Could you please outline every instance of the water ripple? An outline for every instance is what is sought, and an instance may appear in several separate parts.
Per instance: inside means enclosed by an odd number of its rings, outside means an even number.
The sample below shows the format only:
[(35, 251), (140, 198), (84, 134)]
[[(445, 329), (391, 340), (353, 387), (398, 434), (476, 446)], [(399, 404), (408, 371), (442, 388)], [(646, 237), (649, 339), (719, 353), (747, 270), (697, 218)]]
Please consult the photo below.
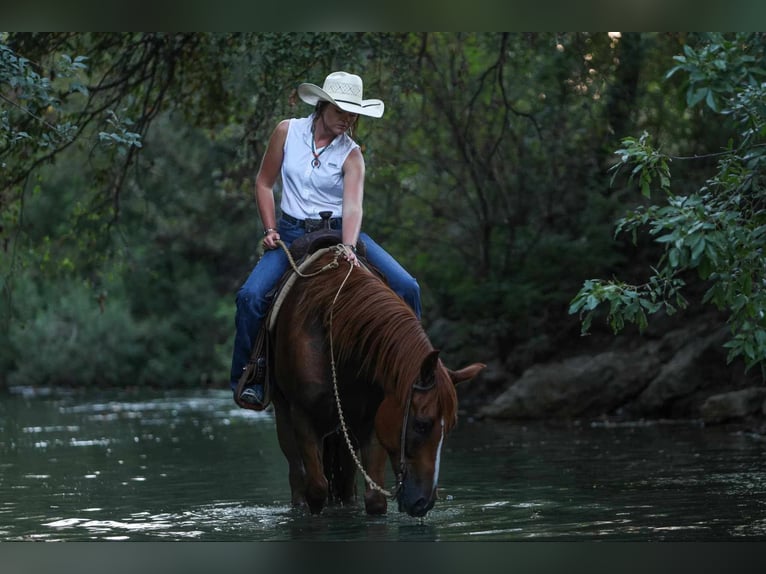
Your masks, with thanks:
[(319, 517), (291, 507), (286, 464), (277, 443), (272, 414), (247, 411), (234, 407), (227, 391), (146, 395), (102, 392), (94, 399), (78, 393), (3, 397), (4, 413), (12, 413), (0, 427), (0, 540), (100, 540), (123, 541), (190, 540), (208, 541), (283, 540), (411, 541), (616, 540), (654, 540), (763, 539), (766, 535), (766, 441), (723, 432), (693, 424), (598, 424), (559, 428), (540, 425), (462, 424), (450, 435), (445, 450), (440, 499), (424, 520), (399, 514), (391, 501), (388, 516), (367, 517), (361, 500), (355, 505), (327, 508)]

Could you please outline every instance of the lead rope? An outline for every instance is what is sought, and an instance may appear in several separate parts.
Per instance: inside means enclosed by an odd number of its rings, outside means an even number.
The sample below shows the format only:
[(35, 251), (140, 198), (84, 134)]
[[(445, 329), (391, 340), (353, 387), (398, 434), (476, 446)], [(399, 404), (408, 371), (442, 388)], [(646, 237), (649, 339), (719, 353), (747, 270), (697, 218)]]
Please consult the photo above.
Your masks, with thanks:
[(392, 498), (396, 497), (396, 491), (392, 493), (378, 485), (367, 473), (356, 455), (352, 442), (351, 442), (343, 413), (338, 389), (336, 367), (334, 355), (332, 328), (334, 306), (340, 294), (354, 267), (353, 263), (349, 263), (349, 270), (339, 288), (331, 305), (329, 323), (329, 334), (331, 367), (334, 393), (342, 432), (347, 446), (354, 462), (370, 488), (381, 493), (385, 496)]
[[(333, 342), (332, 329), (334, 306), (354, 267), (353, 263), (349, 261), (349, 269), (334, 298), (331, 306), (328, 329), (329, 333), (331, 368), (333, 383), (333, 390), (336, 401), (341, 428), (347, 446), (354, 462), (370, 488), (381, 493), (385, 496), (393, 498), (397, 495), (400, 488), (404, 462), (404, 429), (406, 429), (406, 413), (402, 435), (402, 449), (400, 465), (401, 465), (400, 473), (397, 477), (397, 487), (393, 493), (379, 486), (367, 473), (357, 456), (349, 435), (342, 408), (339, 394)], [(315, 276), (327, 270), (339, 267), (338, 257), (346, 248), (341, 244), (331, 248), (317, 251), (314, 256), (322, 254), (327, 251), (334, 250), (336, 255), (334, 260), (324, 266), (316, 272), (307, 274), (302, 273), (301, 268), (306, 268), (305, 262), (300, 269), (295, 262), (286, 244), (278, 239), (277, 244), (284, 250), (294, 271), (298, 276), (306, 278)], [(408, 412), (410, 395), (406, 412)], [(312, 261), (318, 257), (312, 257)]]

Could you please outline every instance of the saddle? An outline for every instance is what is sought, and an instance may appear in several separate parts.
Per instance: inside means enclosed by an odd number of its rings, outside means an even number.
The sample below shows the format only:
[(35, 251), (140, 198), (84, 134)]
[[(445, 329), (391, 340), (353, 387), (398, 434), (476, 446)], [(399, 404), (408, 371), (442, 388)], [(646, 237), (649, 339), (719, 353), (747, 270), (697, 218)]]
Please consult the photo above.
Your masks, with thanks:
[[(331, 247), (342, 242), (341, 231), (327, 228), (311, 232), (303, 235), (296, 239), (290, 246), (289, 250), (294, 260), (298, 262), (322, 248)], [(362, 259), (366, 256), (366, 247), (360, 239), (357, 244), (356, 254)]]
[[(235, 402), (242, 408), (260, 411), (265, 409), (271, 401), (271, 391), (274, 382), (271, 367), (273, 360), (273, 354), (270, 348), (271, 338), (271, 327), (274, 323), (284, 294), (280, 295), (284, 289), (289, 289), (293, 282), (289, 280), (295, 273), (293, 269), (288, 269), (276, 286), (267, 296), (270, 301), (269, 309), (255, 340), (250, 358), (239, 379), (235, 393)], [(307, 233), (296, 239), (289, 247), (290, 255), (298, 266), (308, 257), (321, 249), (337, 245), (342, 242), (341, 230), (329, 229), (329, 212), (320, 213), (325, 223), (325, 228)], [(261, 404), (254, 404), (243, 402), (239, 398), (243, 390), (258, 383), (262, 384), (264, 389), (264, 398)], [(357, 245), (357, 257), (365, 258), (366, 249), (361, 239)]]

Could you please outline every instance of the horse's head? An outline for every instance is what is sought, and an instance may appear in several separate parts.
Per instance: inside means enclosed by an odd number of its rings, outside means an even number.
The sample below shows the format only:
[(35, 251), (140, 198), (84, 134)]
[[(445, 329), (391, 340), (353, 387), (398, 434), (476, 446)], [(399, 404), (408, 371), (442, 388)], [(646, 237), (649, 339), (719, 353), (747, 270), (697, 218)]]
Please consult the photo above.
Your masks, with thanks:
[(380, 406), (376, 418), (376, 430), (379, 440), (387, 451), (397, 477), (398, 485), (397, 495), (399, 510), (413, 516), (422, 517), (433, 507), (436, 497), (442, 449), (446, 435), (455, 424), (457, 415), (457, 400), (455, 385), (473, 378), (486, 366), (477, 362), (456, 372), (445, 367), (439, 358), (439, 351), (433, 351), (423, 360), (418, 380), (406, 382), (406, 392), (387, 395)]

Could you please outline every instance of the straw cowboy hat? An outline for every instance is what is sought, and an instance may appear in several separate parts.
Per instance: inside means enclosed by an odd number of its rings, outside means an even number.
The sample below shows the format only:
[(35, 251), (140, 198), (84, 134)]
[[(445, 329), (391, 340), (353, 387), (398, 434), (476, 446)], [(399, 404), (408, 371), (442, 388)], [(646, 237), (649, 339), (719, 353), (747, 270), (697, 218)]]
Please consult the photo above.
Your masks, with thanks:
[(303, 83), (298, 86), (298, 95), (303, 101), (313, 106), (319, 101), (328, 101), (345, 111), (376, 118), (380, 118), (384, 111), (384, 102), (378, 99), (363, 100), (363, 83), (361, 78), (357, 75), (340, 71), (329, 74), (326, 78), (322, 88), (310, 83)]

